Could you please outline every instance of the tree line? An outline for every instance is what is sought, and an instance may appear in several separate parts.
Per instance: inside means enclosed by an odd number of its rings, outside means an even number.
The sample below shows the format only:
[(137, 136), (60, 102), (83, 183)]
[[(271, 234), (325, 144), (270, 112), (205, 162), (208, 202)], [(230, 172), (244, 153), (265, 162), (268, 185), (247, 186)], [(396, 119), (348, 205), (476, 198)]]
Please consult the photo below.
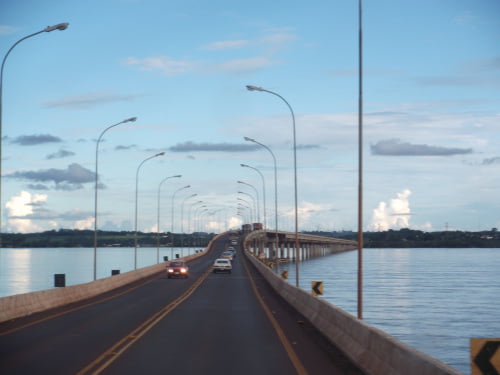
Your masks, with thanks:
[[(2, 233), (2, 247), (9, 248), (34, 248), (41, 247), (45, 248), (64, 247), (94, 247), (94, 230), (59, 229), (35, 233)], [(137, 239), (138, 246), (145, 247), (164, 246), (185, 247), (205, 247), (208, 243), (215, 235), (214, 233), (196, 232), (191, 234), (163, 233), (151, 233), (137, 232)], [(97, 233), (97, 247), (135, 247), (135, 232), (131, 231), (103, 231), (99, 230)]]
[[(450, 231), (430, 232), (408, 229), (392, 230), (363, 233), (363, 244), (365, 248), (500, 248), (500, 233), (494, 228), (488, 231), (469, 232), (465, 231)], [(8, 248), (67, 247), (94, 247), (94, 230), (60, 229), (34, 233), (2, 233), (2, 247)], [(145, 247), (166, 246), (183, 247), (205, 247), (216, 233), (196, 232), (191, 234), (165, 233), (151, 233), (137, 232), (137, 238), (138, 246)], [(103, 231), (99, 230), (97, 247), (135, 247), (135, 231)], [(303, 233), (323, 236), (357, 240), (357, 233), (352, 231), (331, 232), (323, 231), (308, 231)]]
[[(363, 247), (366, 248), (500, 248), (500, 234), (496, 228), (486, 231), (471, 232), (467, 231), (449, 231), (427, 232), (405, 228), (398, 230), (392, 230), (363, 233)], [(357, 233), (349, 231), (335, 232), (328, 232), (316, 231), (307, 233), (311, 234), (357, 240)]]

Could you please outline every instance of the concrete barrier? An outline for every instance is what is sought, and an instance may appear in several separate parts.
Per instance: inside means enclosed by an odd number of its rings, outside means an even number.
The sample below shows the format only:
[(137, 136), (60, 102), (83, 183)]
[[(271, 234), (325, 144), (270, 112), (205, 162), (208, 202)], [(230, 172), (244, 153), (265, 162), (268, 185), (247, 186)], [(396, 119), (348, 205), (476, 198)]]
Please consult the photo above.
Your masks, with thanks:
[(366, 373), (372, 375), (458, 375), (462, 373), (400, 341), (388, 334), (362, 321), (322, 299), (313, 296), (305, 291), (290, 284), (282, 279), (250, 253), (245, 251), (246, 256), (257, 268), (263, 276), (282, 297), (306, 318), (355, 364)]
[[(32, 314), (94, 297), (112, 290), (155, 274), (164, 271), (169, 261), (116, 275), (111, 276), (86, 283), (59, 288), (15, 295), (0, 298), (0, 322), (3, 322)], [(214, 238), (207, 247), (207, 250), (181, 258), (182, 259), (188, 261), (205, 255), (211, 248)]]

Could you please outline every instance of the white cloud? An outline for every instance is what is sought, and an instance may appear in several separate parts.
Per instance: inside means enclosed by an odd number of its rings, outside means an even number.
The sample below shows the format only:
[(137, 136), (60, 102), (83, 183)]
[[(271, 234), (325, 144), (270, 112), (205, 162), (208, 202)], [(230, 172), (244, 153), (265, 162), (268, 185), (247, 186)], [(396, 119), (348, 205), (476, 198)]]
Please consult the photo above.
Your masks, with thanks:
[(92, 229), (93, 229), (94, 223), (94, 218), (92, 217), (88, 217), (88, 218), (81, 220), (76, 221), (75, 224), (75, 228), (79, 230)]
[(280, 62), (274, 61), (267, 57), (252, 57), (250, 58), (236, 59), (224, 62), (218, 65), (217, 69), (221, 71), (233, 73), (252, 72), (274, 65), (278, 64)]
[(380, 202), (377, 208), (373, 210), (372, 221), (370, 225), (371, 230), (383, 231), (394, 228), (408, 228), (411, 214), (409, 203), (409, 197), (411, 193), (410, 189), (406, 189), (402, 192), (397, 194), (397, 198), (391, 199), (389, 205), (385, 202)]
[(202, 47), (202, 49), (209, 50), (221, 50), (236, 49), (244, 47), (248, 45), (250, 41), (246, 40), (229, 40), (225, 41), (219, 41), (208, 44)]
[(46, 194), (32, 194), (26, 191), (22, 191), (17, 195), (12, 197), (5, 205), (8, 218), (7, 225), (7, 230), (14, 232), (21, 233), (35, 232), (43, 229), (35, 224), (28, 218), (22, 218), (33, 214), (33, 206), (46, 202), (48, 197)]
[(174, 59), (168, 56), (157, 56), (143, 59), (137, 59), (133, 57), (130, 57), (124, 60), (124, 64), (129, 65), (134, 65), (138, 66), (139, 70), (148, 71), (159, 70), (163, 72), (166, 76), (173, 76), (183, 74), (191, 71), (196, 64), (195, 62), (191, 61), (174, 60)]

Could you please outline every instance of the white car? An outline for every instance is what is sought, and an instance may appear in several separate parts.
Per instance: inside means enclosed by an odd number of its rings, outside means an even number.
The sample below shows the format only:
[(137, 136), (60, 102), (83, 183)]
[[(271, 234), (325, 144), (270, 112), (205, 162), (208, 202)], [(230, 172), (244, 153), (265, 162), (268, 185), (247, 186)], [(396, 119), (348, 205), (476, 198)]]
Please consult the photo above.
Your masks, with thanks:
[(219, 258), (221, 259), (216, 259), (214, 263), (212, 268), (214, 273), (220, 272), (224, 272), (231, 273), (232, 269), (232, 265), (230, 260), (229, 259), (225, 259)]
[(231, 262), (233, 259), (233, 252), (231, 251), (224, 251), (223, 253), (222, 251), (221, 258), (225, 259), (229, 259)]

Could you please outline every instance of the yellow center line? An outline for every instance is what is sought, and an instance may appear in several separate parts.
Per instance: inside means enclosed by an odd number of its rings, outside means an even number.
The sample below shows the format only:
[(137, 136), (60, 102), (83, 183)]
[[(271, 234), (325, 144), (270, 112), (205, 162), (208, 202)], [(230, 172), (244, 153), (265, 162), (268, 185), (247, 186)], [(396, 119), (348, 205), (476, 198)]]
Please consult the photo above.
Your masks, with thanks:
[[(289, 358), (296, 370), (298, 375), (308, 375), (307, 371), (298, 357), (276, 319), (264, 301), (260, 294), (259, 294), (253, 278), (249, 270), (245, 259), (243, 263), (245, 269), (248, 275), (253, 291), (271, 323), (277, 334)], [(245, 258), (245, 255), (242, 256)]]
[(91, 363), (77, 373), (77, 375), (91, 374), (95, 375), (100, 373), (105, 369), (116, 359), (121, 355), (132, 345), (158, 323), (167, 315), (191, 295), (198, 288), (211, 272), (211, 268), (209, 268), (186, 292), (153, 315), (113, 345)]

